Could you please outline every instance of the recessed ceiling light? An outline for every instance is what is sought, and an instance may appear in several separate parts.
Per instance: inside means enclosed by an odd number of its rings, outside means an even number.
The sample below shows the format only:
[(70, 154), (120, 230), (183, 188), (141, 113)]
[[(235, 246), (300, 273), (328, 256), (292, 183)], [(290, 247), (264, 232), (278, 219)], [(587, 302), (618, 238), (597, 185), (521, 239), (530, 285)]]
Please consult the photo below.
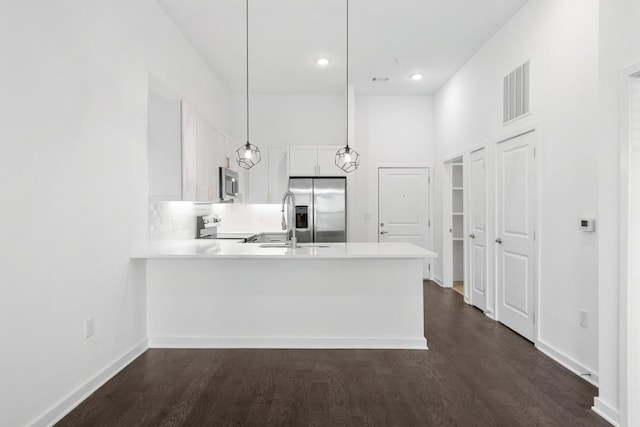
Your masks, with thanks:
[(423, 79), (423, 74), (417, 73), (411, 75), (411, 79), (415, 81), (419, 81)]
[(316, 63), (320, 66), (327, 66), (330, 62), (331, 61), (327, 58), (318, 58), (316, 61)]

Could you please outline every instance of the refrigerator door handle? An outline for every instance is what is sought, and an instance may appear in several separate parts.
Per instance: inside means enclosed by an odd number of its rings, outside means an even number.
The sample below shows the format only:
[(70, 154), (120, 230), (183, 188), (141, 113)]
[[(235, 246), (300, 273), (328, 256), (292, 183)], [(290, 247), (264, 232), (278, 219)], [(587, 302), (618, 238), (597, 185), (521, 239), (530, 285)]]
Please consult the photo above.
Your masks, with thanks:
[(317, 234), (316, 220), (317, 212), (315, 194), (315, 182), (312, 181), (311, 197), (312, 209), (312, 216), (311, 220), (313, 233), (313, 241), (314, 243), (318, 241)]

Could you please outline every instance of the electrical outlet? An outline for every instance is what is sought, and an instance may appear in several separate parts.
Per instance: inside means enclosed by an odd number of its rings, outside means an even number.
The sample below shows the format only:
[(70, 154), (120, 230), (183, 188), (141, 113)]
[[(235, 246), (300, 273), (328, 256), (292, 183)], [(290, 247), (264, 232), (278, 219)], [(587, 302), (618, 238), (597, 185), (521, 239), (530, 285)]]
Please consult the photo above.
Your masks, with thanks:
[(580, 310), (580, 326), (587, 328), (588, 326), (588, 322), (589, 318), (588, 317), (588, 312), (585, 310)]
[(84, 337), (87, 338), (91, 337), (94, 333), (94, 318), (90, 318), (85, 320), (84, 325)]

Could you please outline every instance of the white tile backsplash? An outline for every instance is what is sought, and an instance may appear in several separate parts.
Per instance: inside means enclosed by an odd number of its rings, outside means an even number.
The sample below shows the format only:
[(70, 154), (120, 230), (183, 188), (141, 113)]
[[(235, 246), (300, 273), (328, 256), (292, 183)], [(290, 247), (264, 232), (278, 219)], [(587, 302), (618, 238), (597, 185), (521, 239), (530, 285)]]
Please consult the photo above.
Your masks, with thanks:
[(222, 220), (219, 229), (219, 233), (251, 233), (281, 231), (280, 224), (281, 218), (280, 205), (274, 204), (198, 204), (190, 202), (149, 202), (149, 239), (151, 243), (155, 243), (167, 241), (194, 239), (196, 232), (196, 216), (210, 214), (218, 214)]

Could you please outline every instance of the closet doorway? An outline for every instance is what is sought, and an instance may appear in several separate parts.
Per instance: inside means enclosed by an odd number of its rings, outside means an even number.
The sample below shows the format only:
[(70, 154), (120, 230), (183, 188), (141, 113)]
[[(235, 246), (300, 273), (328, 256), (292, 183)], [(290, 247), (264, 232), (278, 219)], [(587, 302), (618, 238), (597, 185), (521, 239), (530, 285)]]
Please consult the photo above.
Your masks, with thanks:
[(468, 300), (468, 292), (466, 288), (465, 275), (466, 250), (465, 245), (465, 196), (464, 192), (465, 172), (463, 157), (460, 156), (445, 163), (446, 177), (443, 198), (443, 215), (445, 228), (443, 235), (443, 286), (452, 288)]

